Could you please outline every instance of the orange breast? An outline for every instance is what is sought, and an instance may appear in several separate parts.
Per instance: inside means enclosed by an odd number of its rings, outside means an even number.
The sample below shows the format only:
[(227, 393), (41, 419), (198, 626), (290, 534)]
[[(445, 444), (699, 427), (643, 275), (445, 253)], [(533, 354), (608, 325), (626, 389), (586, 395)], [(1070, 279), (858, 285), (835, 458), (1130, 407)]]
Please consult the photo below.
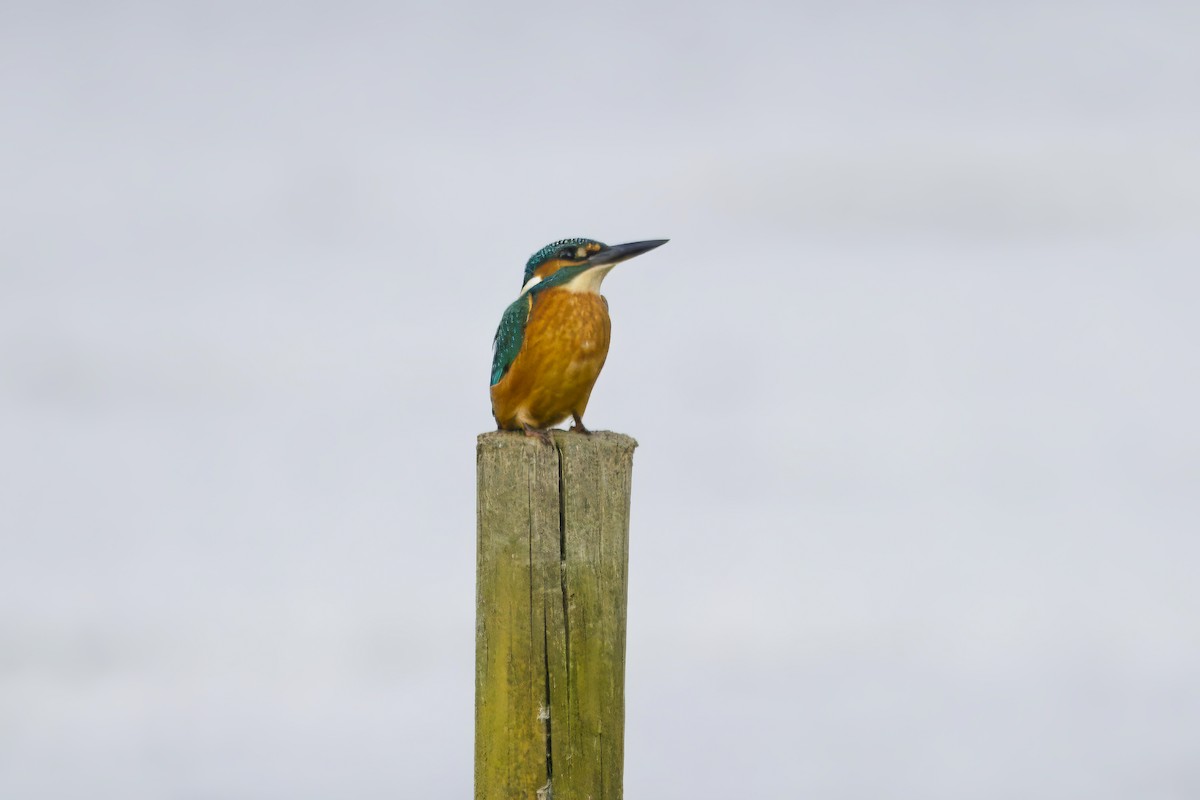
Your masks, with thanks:
[(599, 294), (575, 292), (554, 288), (541, 293), (536, 299), (527, 324), (521, 349), (506, 375), (491, 388), (493, 412), (501, 429), (520, 429), (524, 424), (539, 429), (559, 424), (573, 414), (583, 415), (593, 387), (607, 356), (611, 329), (606, 300)]

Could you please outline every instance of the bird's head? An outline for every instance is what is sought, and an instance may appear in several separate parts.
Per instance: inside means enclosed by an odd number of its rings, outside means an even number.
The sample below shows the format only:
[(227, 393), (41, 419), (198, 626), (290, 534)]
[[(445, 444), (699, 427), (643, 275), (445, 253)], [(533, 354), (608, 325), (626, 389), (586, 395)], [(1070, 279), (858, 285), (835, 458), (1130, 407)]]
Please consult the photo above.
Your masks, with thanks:
[(651, 240), (610, 246), (595, 240), (583, 238), (572, 238), (556, 241), (544, 247), (531, 256), (526, 265), (524, 277), (523, 292), (561, 272), (560, 278), (571, 279), (586, 272), (595, 275), (595, 285), (599, 286), (599, 281), (616, 264), (664, 244), (667, 240)]

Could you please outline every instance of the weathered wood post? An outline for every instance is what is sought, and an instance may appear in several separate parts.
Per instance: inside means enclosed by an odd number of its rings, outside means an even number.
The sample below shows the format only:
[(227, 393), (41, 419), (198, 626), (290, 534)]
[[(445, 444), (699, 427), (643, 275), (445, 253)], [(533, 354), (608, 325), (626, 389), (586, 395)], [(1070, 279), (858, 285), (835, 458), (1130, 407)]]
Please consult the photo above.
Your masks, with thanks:
[(591, 436), (555, 431), (552, 445), (522, 434), (491, 432), (478, 437), (475, 800), (619, 800), (623, 794), (624, 685), (629, 511), (634, 440), (621, 434), (598, 432)]

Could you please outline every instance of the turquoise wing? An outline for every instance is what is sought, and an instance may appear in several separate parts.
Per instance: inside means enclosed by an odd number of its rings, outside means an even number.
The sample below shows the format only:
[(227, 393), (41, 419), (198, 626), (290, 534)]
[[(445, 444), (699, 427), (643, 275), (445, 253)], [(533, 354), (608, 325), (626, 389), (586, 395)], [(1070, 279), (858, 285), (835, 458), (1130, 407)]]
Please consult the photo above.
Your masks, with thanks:
[(505, 310), (494, 338), (493, 347), (494, 352), (491, 376), (491, 385), (495, 385), (504, 377), (520, 350), (533, 301), (532, 292), (527, 292), (516, 300)]

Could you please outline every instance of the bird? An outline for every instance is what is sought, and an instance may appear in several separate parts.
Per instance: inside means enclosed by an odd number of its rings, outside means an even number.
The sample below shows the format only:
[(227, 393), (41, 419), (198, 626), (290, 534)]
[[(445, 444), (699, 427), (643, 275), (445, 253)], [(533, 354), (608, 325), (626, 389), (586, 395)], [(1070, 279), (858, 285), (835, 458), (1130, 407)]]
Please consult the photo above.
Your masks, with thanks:
[(567, 238), (550, 243), (533, 254), (526, 264), (521, 292), (504, 312), (494, 338), (490, 391), (493, 415), (500, 431), (521, 431), (548, 441), (547, 429), (573, 418), (572, 432), (590, 434), (582, 419), (595, 383), (608, 355), (611, 327), (607, 300), (599, 293), (603, 279), (617, 264), (663, 245), (667, 239), (639, 241), (611, 246), (589, 238)]

